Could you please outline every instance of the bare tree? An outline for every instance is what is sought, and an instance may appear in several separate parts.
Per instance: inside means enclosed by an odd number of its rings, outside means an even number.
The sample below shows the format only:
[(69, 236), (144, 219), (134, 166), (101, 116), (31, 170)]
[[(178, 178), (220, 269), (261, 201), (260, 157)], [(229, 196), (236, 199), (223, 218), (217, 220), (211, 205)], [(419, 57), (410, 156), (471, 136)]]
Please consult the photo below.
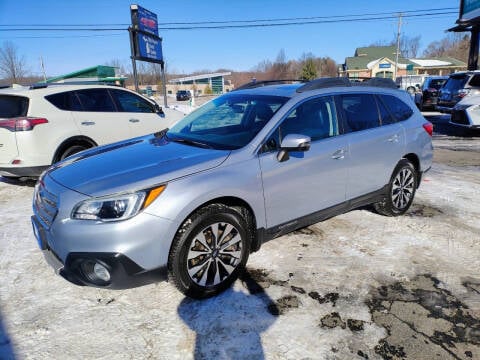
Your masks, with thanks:
[(24, 57), (18, 54), (18, 50), (14, 43), (6, 41), (0, 49), (0, 74), (6, 79), (16, 82), (25, 77), (27, 71)]
[(449, 34), (449, 35), (441, 40), (430, 43), (425, 50), (423, 55), (426, 57), (452, 57), (459, 60), (466, 62), (468, 61), (468, 56), (470, 43), (470, 39), (468, 35), (457, 33)]
[(400, 49), (401, 53), (404, 58), (415, 58), (417, 57), (420, 46), (420, 41), (421, 37), (420, 35), (412, 37), (411, 37), (404, 35), (400, 37)]

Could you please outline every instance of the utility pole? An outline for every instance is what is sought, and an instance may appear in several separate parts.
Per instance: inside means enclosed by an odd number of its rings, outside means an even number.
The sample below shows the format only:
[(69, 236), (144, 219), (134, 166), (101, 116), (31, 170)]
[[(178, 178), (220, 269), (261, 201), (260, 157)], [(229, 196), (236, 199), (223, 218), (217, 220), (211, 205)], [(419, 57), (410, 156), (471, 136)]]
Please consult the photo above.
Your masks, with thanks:
[(398, 16), (398, 21), (397, 40), (396, 54), (395, 67), (394, 78), (396, 81), (398, 68), (398, 64), (400, 49), (400, 37), (401, 33), (402, 17), (402, 13), (399, 13)]
[(47, 81), (46, 74), (44, 64), (43, 58), (44, 57), (40, 56), (40, 63), (41, 67), (44, 80), (45, 84)]

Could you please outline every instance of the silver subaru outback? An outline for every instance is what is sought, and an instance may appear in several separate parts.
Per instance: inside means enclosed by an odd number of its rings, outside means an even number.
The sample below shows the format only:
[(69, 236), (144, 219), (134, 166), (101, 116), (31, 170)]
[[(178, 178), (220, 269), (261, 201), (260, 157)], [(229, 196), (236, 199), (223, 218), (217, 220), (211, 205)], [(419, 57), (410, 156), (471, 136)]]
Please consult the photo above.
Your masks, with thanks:
[(373, 204), (377, 212), (389, 216), (402, 215), (410, 206), (422, 177), (432, 164), (432, 124), (424, 119), (407, 93), (397, 89), (392, 82), (375, 79), (362, 83), (350, 83), (346, 78), (324, 78), (301, 84), (254, 83), (214, 99), (178, 122), (170, 129), (78, 153), (54, 165), (44, 172), (36, 185), (33, 202), (33, 230), (46, 259), (61, 276), (76, 284), (109, 288), (127, 288), (167, 278), (186, 296), (202, 298), (214, 295), (229, 287), (245, 266), (250, 253), (258, 250), (263, 242), (316, 222), (367, 204)]

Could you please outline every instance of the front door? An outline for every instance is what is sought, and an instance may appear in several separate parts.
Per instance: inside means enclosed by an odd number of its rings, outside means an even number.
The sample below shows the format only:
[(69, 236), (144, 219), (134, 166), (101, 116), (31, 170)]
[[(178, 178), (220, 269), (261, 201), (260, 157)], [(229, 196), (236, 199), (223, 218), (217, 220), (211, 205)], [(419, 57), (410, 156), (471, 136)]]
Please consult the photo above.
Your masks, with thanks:
[[(344, 136), (338, 136), (338, 124), (333, 97), (325, 96), (305, 101), (290, 112), (273, 133), (266, 141), (259, 158), (262, 176), (267, 223), (268, 228), (287, 223), (293, 220), (343, 202), (345, 198), (347, 168), (346, 170), (345, 159), (346, 145)], [(297, 134), (310, 136), (312, 141), (310, 150), (303, 152), (290, 152), (288, 160), (280, 162), (277, 157), (281, 141), (287, 134)]]

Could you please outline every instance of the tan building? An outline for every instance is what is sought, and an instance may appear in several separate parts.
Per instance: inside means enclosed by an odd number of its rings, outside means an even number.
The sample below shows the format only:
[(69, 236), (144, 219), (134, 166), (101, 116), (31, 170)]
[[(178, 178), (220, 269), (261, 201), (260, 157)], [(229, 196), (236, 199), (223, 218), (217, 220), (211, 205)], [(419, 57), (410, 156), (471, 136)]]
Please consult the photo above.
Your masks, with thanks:
[(429, 74), (427, 75), (446, 75), (453, 72), (466, 70), (467, 64), (459, 60), (452, 58), (430, 58), (412, 59), (398, 58), (398, 64), (396, 65), (396, 46), (373, 46), (367, 47), (357, 48), (353, 57), (347, 57), (340, 72), (340, 76), (345, 76), (351, 78), (374, 77), (394, 78), (396, 76)]

